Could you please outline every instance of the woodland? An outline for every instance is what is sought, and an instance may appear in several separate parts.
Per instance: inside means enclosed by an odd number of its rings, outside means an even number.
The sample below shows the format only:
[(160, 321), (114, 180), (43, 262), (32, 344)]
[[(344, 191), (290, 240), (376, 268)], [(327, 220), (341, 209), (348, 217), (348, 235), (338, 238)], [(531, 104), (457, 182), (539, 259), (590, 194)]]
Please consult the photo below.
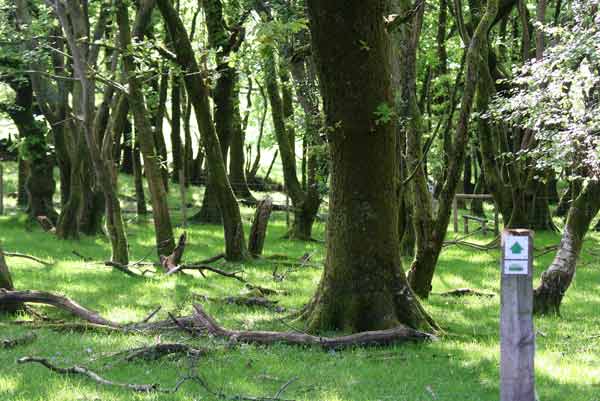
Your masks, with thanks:
[(536, 395), (541, 400), (598, 401), (600, 387), (600, 1), (593, 0), (0, 0), (0, 401), (231, 400), (264, 401), (317, 400), (497, 400), (499, 392), (500, 338), (499, 334), (501, 231), (508, 228), (534, 231), (533, 296)]

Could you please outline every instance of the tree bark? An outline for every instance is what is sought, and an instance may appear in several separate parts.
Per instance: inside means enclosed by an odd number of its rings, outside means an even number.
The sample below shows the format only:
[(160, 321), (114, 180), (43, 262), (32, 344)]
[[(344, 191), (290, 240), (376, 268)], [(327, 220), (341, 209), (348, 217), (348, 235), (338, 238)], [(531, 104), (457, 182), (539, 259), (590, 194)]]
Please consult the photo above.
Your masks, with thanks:
[(576, 271), (576, 265), (583, 245), (583, 241), (593, 219), (597, 214), (600, 208), (600, 183), (596, 181), (591, 181), (587, 185), (573, 202), (569, 212), (566, 224), (558, 251), (550, 267), (542, 274), (540, 283), (534, 292), (534, 314), (559, 314), (562, 300), (572, 281)]
[(367, 2), (356, 0), (309, 0), (307, 4), (310, 16), (313, 50), (316, 56), (324, 103), (331, 158), (331, 185), (326, 264), (317, 292), (305, 312), (310, 330), (340, 329), (354, 332), (392, 328), (402, 324), (427, 331), (434, 330), (435, 324), (422, 307), (408, 285), (400, 261), (398, 225), (399, 194), (398, 177), (397, 138), (395, 126), (391, 121), (378, 121), (375, 113), (382, 104), (392, 105), (393, 93), (390, 77), (390, 45), (383, 17), (385, 10), (383, 1)]

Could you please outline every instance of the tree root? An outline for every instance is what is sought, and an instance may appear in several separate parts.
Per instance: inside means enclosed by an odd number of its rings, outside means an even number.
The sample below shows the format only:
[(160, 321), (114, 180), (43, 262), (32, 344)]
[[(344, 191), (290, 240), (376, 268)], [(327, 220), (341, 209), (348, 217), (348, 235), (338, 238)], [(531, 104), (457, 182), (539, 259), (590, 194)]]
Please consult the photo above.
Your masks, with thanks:
[(212, 317), (208, 315), (200, 305), (196, 304), (194, 308), (194, 318), (198, 326), (204, 329), (208, 334), (235, 342), (265, 345), (280, 343), (291, 345), (308, 346), (319, 346), (326, 350), (346, 348), (356, 346), (387, 345), (395, 343), (434, 340), (435, 336), (415, 330), (405, 326), (401, 326), (387, 330), (364, 332), (338, 337), (321, 337), (303, 333), (289, 332), (251, 331), (228, 330), (220, 326)]

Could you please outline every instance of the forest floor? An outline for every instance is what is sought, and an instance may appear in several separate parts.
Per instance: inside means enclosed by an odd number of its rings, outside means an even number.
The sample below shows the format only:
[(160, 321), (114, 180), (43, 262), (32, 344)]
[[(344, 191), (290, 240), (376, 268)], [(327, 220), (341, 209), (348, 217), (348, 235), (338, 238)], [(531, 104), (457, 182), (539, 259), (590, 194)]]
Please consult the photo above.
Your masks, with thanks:
[[(499, 389), (499, 250), (481, 251), (461, 246), (450, 246), (442, 254), (433, 285), (435, 294), (467, 286), (496, 296), (452, 298), (433, 295), (423, 304), (447, 333), (437, 342), (327, 352), (317, 349), (278, 345), (266, 347), (228, 344), (215, 339), (193, 338), (182, 332), (169, 332), (158, 335), (55, 330), (14, 324), (13, 320), (32, 319), (28, 314), (12, 318), (0, 317), (0, 339), (19, 337), (32, 330), (38, 335), (35, 342), (7, 350), (0, 348), (0, 401), (102, 401), (159, 400), (272, 399), (287, 383), (280, 400), (372, 401), (377, 400), (427, 401), (498, 400)], [(122, 323), (141, 320), (158, 306), (163, 306), (154, 320), (167, 319), (167, 311), (177, 315), (190, 315), (193, 303), (199, 303), (227, 328), (290, 331), (290, 320), (285, 316), (306, 304), (319, 281), (324, 254), (324, 244), (282, 240), (286, 230), (285, 214), (277, 211), (272, 215), (264, 255), (283, 255), (298, 260), (306, 253), (311, 255), (310, 266), (293, 268), (266, 260), (233, 265), (221, 261), (212, 264), (226, 270), (244, 270), (244, 277), (255, 284), (280, 290), (281, 295), (271, 296), (285, 311), (228, 304), (218, 299), (248, 293), (241, 282), (210, 273), (172, 276), (157, 275), (146, 279), (132, 278), (95, 262), (106, 260), (110, 253), (106, 239), (85, 237), (77, 241), (60, 241), (14, 211), (9, 203), (9, 215), (0, 217), (0, 241), (5, 251), (28, 253), (54, 263), (49, 267), (21, 258), (7, 258), (17, 290), (34, 289), (61, 293), (109, 318)], [(575, 280), (564, 301), (561, 317), (537, 318), (536, 388), (541, 401), (600, 401), (600, 234), (594, 233), (587, 238)], [(195, 369), (217, 397), (195, 382), (184, 383), (176, 394), (145, 394), (99, 385), (85, 378), (60, 375), (36, 364), (17, 365), (18, 357), (43, 356), (59, 366), (83, 365), (113, 381), (173, 387), (178, 380)], [(212, 349), (208, 355), (195, 359), (182, 356), (150, 361), (127, 362), (116, 352), (159, 342), (179, 342)], [(189, 244), (184, 257), (188, 262), (207, 258), (223, 251), (222, 229), (218, 226), (194, 225), (187, 228)], [(150, 218), (138, 219), (133, 213), (126, 216), (132, 259), (155, 258), (153, 228)], [(539, 250), (559, 242), (558, 234), (536, 232), (535, 245)], [(535, 283), (553, 258), (553, 251), (535, 258)], [(51, 307), (33, 306), (39, 312), (54, 318), (73, 319)], [(133, 195), (130, 178), (122, 178), (124, 202)], [(171, 185), (170, 198), (174, 210), (179, 206), (177, 185)], [(14, 191), (14, 165), (9, 165), (8, 192)], [(475, 236), (469, 239), (485, 245), (493, 236)], [(243, 208), (244, 219), (248, 230), (253, 210)], [(287, 275), (283, 281), (273, 281), (274, 268)], [(182, 232), (180, 213), (173, 211), (178, 234)], [(316, 237), (323, 239), (324, 223), (316, 224)], [(192, 194), (195, 206), (201, 201), (197, 188)], [(87, 262), (73, 254), (74, 250), (92, 260)]]

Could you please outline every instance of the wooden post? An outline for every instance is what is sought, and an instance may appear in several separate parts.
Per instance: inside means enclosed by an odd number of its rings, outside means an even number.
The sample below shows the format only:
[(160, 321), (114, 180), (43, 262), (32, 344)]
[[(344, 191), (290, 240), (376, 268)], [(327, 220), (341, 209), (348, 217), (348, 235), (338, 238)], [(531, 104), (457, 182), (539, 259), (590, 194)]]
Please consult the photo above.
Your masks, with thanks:
[(533, 305), (532, 269), (533, 265), (533, 232), (529, 230), (515, 230), (507, 229), (502, 232), (501, 288), (501, 315), (500, 328), (501, 340), (500, 401), (535, 401), (534, 359), (535, 349), (535, 336), (532, 317)]
[(458, 233), (459, 228), (458, 223), (458, 206), (457, 199), (458, 198), (454, 197), (453, 204), (453, 224), (454, 232), (457, 233)]
[(0, 215), (4, 215), (4, 191), (3, 172), (3, 166), (0, 160)]
[(179, 170), (179, 182), (181, 198), (182, 225), (184, 227), (188, 226), (187, 225), (187, 198), (186, 194), (185, 175), (184, 169)]

